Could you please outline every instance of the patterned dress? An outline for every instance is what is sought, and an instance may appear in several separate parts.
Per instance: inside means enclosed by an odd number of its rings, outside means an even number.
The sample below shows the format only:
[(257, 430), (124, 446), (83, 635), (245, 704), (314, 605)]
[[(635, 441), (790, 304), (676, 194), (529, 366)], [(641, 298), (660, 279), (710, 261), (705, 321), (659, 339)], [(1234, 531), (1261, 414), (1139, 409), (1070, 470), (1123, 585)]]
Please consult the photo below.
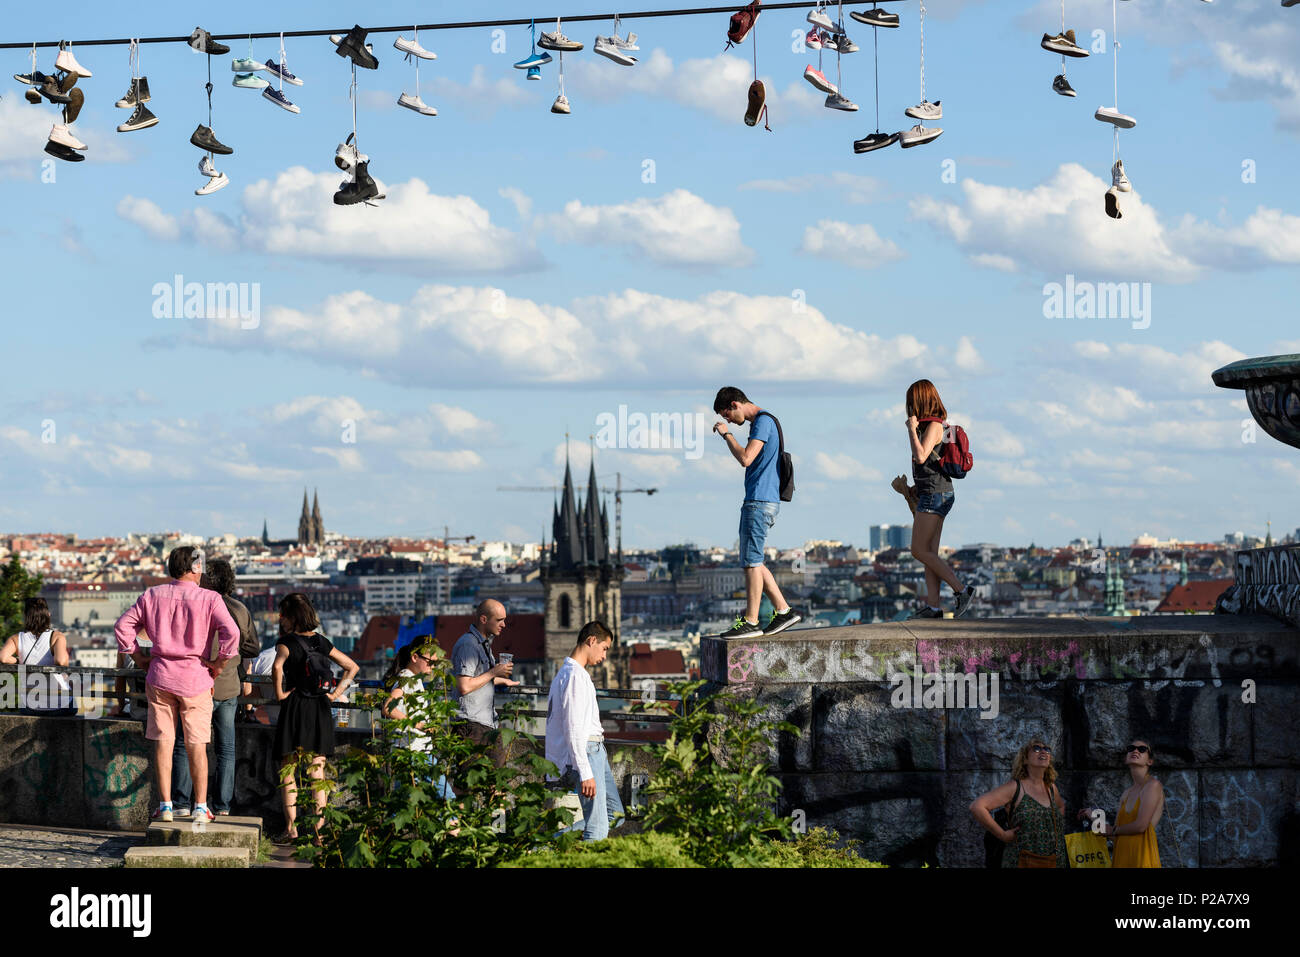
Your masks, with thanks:
[[(1022, 790), (1020, 798), (1013, 811), (1008, 829), (1018, 828), (1015, 839), (1004, 848), (1002, 867), (1017, 868), (1020, 850), (1046, 855), (1055, 854), (1058, 868), (1068, 868), (1068, 854), (1066, 849), (1064, 820), (1054, 801), (1051, 808), (1044, 806)], [(1056, 792), (1053, 787), (1048, 794), (1054, 796)]]

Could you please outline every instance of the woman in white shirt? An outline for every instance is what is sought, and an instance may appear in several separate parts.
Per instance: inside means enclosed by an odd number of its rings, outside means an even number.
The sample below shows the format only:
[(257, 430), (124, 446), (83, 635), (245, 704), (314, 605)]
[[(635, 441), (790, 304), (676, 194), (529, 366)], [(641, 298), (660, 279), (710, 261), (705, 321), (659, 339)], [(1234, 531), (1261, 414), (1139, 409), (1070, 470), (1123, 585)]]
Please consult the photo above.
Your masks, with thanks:
[[(406, 720), (410, 718), (403, 700), (407, 694), (421, 695), (425, 692), (423, 676), (430, 674), (435, 657), (426, 646), (418, 646), (413, 642), (398, 650), (394, 660), (384, 678), (384, 685), (390, 689), (389, 696), (380, 710), (387, 719)], [(431, 739), (427, 733), (421, 733), (427, 726), (425, 720), (417, 720), (414, 733), (402, 734), (400, 744), (413, 751), (426, 754), (430, 763), (428, 777), (432, 781), (436, 761), (431, 754)], [(435, 783), (435, 790), (447, 801), (453, 800), (455, 795), (443, 774), (439, 774)], [(411, 702), (417, 718), (422, 710), (418, 698)]]
[[(24, 605), (24, 630), (8, 638), (0, 650), (0, 663), (28, 666), (69, 666), (70, 659), (65, 635), (51, 628), (51, 616), (46, 602), (42, 597), (27, 598)], [(27, 676), (18, 688), (20, 714), (47, 716), (75, 716), (77, 712), (69, 683), (63, 675), (51, 672), (36, 672)], [(29, 699), (29, 691), (35, 692)]]

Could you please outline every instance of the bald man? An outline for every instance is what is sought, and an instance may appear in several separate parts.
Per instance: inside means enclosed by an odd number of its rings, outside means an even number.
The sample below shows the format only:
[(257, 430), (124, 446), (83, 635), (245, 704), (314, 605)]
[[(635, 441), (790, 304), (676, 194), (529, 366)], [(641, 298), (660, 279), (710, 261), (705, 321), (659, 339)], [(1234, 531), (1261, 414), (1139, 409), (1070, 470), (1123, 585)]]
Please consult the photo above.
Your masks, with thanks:
[(494, 705), (495, 685), (516, 686), (520, 683), (509, 679), (514, 667), (513, 662), (499, 663), (492, 651), (492, 643), (504, 630), (506, 619), (505, 607), (498, 601), (486, 598), (475, 609), (475, 619), (468, 632), (459, 638), (452, 651), (452, 672), (455, 678), (455, 696), (459, 704), (458, 716), (463, 720), (490, 728), (498, 726)]

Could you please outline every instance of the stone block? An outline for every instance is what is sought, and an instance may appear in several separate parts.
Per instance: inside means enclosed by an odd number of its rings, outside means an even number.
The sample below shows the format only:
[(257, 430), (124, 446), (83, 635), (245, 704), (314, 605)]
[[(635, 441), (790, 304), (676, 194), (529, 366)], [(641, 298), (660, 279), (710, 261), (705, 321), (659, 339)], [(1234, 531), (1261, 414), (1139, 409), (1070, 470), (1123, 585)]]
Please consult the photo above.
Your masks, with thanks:
[(137, 721), (101, 720), (81, 722), (80, 735), (84, 753), (84, 773), (82, 783), (87, 825), (92, 827), (142, 831), (147, 827), (153, 798), (151, 763), (153, 744), (144, 738), (144, 725)]
[(1251, 764), (1252, 706), (1242, 704), (1239, 688), (1230, 684), (1215, 688), (1211, 682), (1131, 682), (1087, 682), (1083, 696), (1083, 727), (1078, 730), (1088, 742), (1087, 762), (1090, 767), (1123, 770), (1126, 746), (1134, 738), (1149, 739), (1156, 754), (1156, 768), (1238, 767)]
[(945, 711), (933, 709), (892, 707), (892, 686), (878, 682), (817, 686), (814, 693), (812, 715), (813, 769), (820, 772), (943, 770), (944, 765)]
[(250, 852), (244, 848), (189, 846), (182, 847), (146, 845), (129, 849), (124, 857), (124, 866), (128, 868), (248, 868), (250, 863)]
[(915, 668), (915, 641), (901, 625), (887, 624), (784, 632), (776, 636), (734, 640), (702, 639), (702, 677), (730, 685), (758, 683), (828, 683), (886, 679), (891, 673)]
[(991, 719), (981, 718), (978, 710), (965, 709), (947, 711), (946, 748), (946, 767), (951, 771), (986, 771), (990, 769), (1004, 769), (1008, 776), (1017, 752), (1032, 737), (1042, 737), (1054, 750), (1054, 759), (1058, 767), (1064, 763), (1068, 754), (1067, 725), (1063, 711), (1069, 685), (1062, 681), (1038, 682), (1000, 681), (998, 688), (998, 717)]
[[(766, 734), (768, 744), (766, 761), (773, 769), (786, 771), (811, 770), (813, 766), (812, 719), (812, 685), (759, 684), (732, 686), (723, 689), (713, 707), (725, 713), (725, 702), (729, 699), (756, 700), (762, 708), (756, 720), (765, 721), (785, 721), (796, 727), (797, 733), (786, 731), (771, 731)], [(715, 758), (728, 764), (733, 758), (722, 734), (723, 722), (712, 722), (709, 727), (708, 747)]]
[[(1254, 762), (1257, 766), (1300, 768), (1300, 688), (1293, 684), (1269, 683), (1260, 682), (1256, 688), (1256, 703), (1252, 705), (1240, 705), (1252, 713), (1254, 736)], [(1235, 689), (1236, 700), (1240, 702), (1240, 691)]]
[(251, 857), (255, 859), (259, 845), (260, 829), (214, 822), (197, 828), (192, 820), (182, 820), (171, 823), (156, 822), (149, 825), (146, 832), (147, 843), (152, 846), (244, 848), (250, 852)]
[(36, 718), (18, 715), (0, 715), (0, 821), (7, 823), (44, 824), (63, 826), (87, 826), (81, 793), (83, 761), (80, 727), (84, 722), (76, 718)]
[(1293, 770), (1254, 770), (1230, 769), (1202, 771), (1200, 775), (1200, 865), (1204, 867), (1261, 867), (1276, 866), (1286, 860), (1293, 864), (1298, 853), (1295, 845), (1297, 816), (1300, 812), (1300, 774)]

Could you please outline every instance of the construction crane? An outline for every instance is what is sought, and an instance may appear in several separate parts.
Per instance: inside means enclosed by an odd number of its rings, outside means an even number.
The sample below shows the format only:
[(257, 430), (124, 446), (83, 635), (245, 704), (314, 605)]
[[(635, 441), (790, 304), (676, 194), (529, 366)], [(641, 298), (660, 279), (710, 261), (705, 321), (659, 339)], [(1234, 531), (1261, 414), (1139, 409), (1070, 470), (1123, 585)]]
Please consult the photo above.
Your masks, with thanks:
[[(616, 549), (620, 562), (622, 557), (621, 532), (621, 518), (622, 498), (623, 494), (645, 494), (649, 496), (656, 494), (660, 490), (656, 488), (622, 488), (621, 472), (616, 472), (616, 484), (614, 488), (602, 487), (598, 489), (602, 494), (614, 494), (616, 518)], [(546, 492), (559, 493), (563, 487), (559, 485), (551, 486), (498, 486), (497, 491), (528, 492)]]

